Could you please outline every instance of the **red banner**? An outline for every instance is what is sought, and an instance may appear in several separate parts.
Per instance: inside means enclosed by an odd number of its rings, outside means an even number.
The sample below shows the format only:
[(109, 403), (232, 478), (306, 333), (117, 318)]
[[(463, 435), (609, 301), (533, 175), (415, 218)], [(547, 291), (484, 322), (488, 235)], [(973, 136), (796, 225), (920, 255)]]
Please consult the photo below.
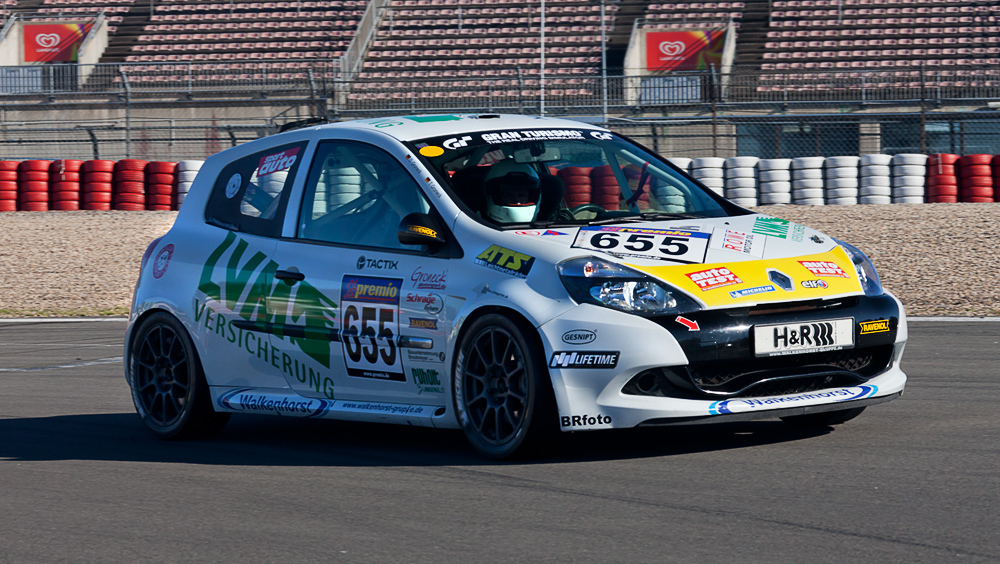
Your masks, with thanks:
[(76, 62), (79, 55), (78, 51), (81, 43), (91, 29), (92, 24), (24, 24), (23, 28), (24, 42), (24, 62)]
[(717, 70), (721, 67), (722, 53), (726, 34), (724, 30), (710, 30), (706, 31), (685, 31), (651, 32), (646, 33), (647, 55), (647, 70), (655, 71), (670, 70), (692, 70), (707, 69), (713, 65)]

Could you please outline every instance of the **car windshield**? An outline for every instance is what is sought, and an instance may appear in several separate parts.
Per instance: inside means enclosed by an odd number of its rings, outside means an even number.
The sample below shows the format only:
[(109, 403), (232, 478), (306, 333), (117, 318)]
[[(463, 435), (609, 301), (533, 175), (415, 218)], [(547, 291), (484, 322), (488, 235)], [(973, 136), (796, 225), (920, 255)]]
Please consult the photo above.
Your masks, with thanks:
[(411, 144), (416, 153), (450, 185), (451, 191), (470, 213), (499, 228), (556, 225), (578, 225), (679, 218), (720, 217), (739, 213), (738, 209), (711, 194), (662, 158), (625, 139), (608, 132), (570, 129), (517, 130), (481, 132), (424, 139)]

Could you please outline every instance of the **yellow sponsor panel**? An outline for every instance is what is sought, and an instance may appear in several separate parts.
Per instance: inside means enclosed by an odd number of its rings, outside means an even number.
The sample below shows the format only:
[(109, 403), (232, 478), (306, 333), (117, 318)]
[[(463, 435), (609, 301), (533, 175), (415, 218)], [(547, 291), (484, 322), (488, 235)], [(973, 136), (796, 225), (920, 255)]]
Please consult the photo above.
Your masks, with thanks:
[(890, 331), (890, 322), (887, 320), (880, 320), (860, 322), (859, 324), (861, 328), (860, 334), (866, 334), (884, 332)]
[[(839, 246), (830, 251), (818, 254), (787, 258), (751, 261), (661, 266), (642, 266), (631, 264), (629, 266), (663, 280), (702, 300), (708, 306), (727, 306), (811, 299), (863, 292), (848, 255)], [(769, 278), (768, 270), (777, 270), (792, 280), (791, 289), (783, 289)], [(817, 264), (824, 265), (824, 269), (817, 269)]]

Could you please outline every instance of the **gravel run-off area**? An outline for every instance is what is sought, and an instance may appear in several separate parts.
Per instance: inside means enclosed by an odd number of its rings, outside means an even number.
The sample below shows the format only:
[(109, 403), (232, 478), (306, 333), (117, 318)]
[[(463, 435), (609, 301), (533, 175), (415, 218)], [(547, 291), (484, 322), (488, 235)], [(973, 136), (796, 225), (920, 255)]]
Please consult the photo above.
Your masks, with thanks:
[[(814, 206), (769, 206), (756, 209), (762, 213), (804, 224), (860, 247), (873, 259), (885, 286), (903, 301), (909, 315), (1000, 316), (1000, 276), (998, 272), (1000, 204), (940, 204), (898, 205)], [(82, 211), (78, 212), (30, 212), (0, 213), (0, 317), (126, 315), (142, 255), (150, 241), (163, 234), (171, 227), (177, 212)]]

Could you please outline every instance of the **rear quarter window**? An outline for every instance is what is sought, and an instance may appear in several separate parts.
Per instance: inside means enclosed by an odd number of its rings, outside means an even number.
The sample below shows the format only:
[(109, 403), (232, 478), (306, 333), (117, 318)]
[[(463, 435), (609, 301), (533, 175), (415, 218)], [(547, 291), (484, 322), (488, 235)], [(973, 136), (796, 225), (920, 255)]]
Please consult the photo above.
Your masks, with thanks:
[(278, 146), (243, 157), (226, 165), (215, 181), (206, 210), (206, 222), (231, 230), (263, 236), (279, 237), (290, 189), (301, 163), (307, 142), (303, 141)]

